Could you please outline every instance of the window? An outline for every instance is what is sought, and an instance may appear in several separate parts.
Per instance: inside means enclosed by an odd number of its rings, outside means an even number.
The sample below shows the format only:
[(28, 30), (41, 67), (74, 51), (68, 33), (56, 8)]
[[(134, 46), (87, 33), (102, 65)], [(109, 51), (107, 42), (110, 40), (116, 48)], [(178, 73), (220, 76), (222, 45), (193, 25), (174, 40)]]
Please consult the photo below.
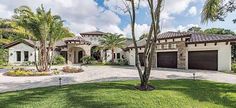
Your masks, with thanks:
[(157, 49), (162, 49), (162, 45), (157, 45)]
[(164, 49), (168, 49), (169, 44), (168, 46), (168, 44), (164, 44)]
[(176, 44), (171, 44), (171, 48), (174, 49), (176, 48)]
[(117, 59), (120, 59), (120, 53), (117, 53)]
[(17, 61), (21, 61), (21, 51), (16, 51)]
[(24, 51), (24, 61), (29, 61), (29, 52), (28, 51)]

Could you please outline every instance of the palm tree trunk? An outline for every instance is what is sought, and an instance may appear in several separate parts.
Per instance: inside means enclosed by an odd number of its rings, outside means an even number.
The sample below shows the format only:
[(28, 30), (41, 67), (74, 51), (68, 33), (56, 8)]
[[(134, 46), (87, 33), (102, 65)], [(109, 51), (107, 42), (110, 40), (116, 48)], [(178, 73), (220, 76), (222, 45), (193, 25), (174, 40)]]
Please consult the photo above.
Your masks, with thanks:
[(51, 70), (51, 67), (53, 62), (54, 50), (56, 48), (52, 47), (52, 51), (51, 55), (50, 60), (49, 70)]
[(112, 64), (114, 64), (114, 58), (115, 60), (114, 53), (114, 49), (112, 49)]
[(34, 56), (35, 60), (35, 64), (37, 71), (40, 71), (38, 66), (37, 59), (37, 46), (35, 40), (34, 42), (34, 52), (35, 52)]

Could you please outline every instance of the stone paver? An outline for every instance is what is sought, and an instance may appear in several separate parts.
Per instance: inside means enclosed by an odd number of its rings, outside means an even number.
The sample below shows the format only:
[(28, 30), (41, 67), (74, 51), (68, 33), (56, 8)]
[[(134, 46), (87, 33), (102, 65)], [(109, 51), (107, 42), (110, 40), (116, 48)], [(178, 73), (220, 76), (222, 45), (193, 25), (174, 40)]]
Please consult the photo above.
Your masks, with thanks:
[[(0, 92), (2, 92), (20, 90), (31, 88), (42, 87), (50, 86), (59, 85), (59, 79), (61, 76), (62, 80), (62, 84), (73, 84), (91, 82), (109, 81), (126, 80), (130, 80), (139, 79), (137, 70), (133, 67), (128, 67), (108, 66), (88, 66), (83, 68), (85, 71), (81, 73), (72, 74), (56, 75), (51, 76), (29, 77), (16, 77), (2, 76), (3, 72), (0, 72)], [(207, 80), (219, 82), (236, 84), (236, 75), (229, 74), (213, 71), (207, 71), (189, 70), (167, 69), (154, 69), (151, 74), (151, 79), (192, 79), (193, 77), (193, 73), (196, 73), (196, 79)], [(55, 67), (58, 68), (62, 68), (60, 67)]]

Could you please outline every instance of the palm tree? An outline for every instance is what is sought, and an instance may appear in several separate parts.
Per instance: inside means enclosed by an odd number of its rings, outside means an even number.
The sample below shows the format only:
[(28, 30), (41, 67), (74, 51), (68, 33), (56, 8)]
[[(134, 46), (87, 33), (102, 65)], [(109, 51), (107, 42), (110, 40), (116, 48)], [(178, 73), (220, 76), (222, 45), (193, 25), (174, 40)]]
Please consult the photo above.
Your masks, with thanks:
[[(15, 14), (13, 17), (17, 24), (22, 27), (30, 33), (32, 37), (30, 38), (35, 41), (39, 41), (40, 44), (38, 50), (39, 48), (39, 59), (38, 64), (36, 61), (36, 67), (38, 71), (47, 71), (49, 70), (48, 61), (50, 58), (49, 54), (51, 50), (50, 49), (53, 45), (54, 45), (55, 41), (62, 39), (64, 35), (65, 36), (69, 34), (63, 32), (65, 32), (62, 21), (63, 22), (60, 17), (56, 15), (52, 15), (51, 10), (47, 11), (44, 8), (42, 4), (41, 7), (37, 8), (35, 13), (30, 8), (26, 6), (22, 6), (16, 9), (15, 10)], [(46, 48), (49, 46), (49, 49)]]
[(63, 27), (63, 21), (58, 19), (61, 19), (59, 18), (54, 18), (53, 22), (50, 28), (49, 39), (48, 38), (49, 42), (49, 46), (52, 50), (52, 53), (50, 59), (50, 63), (49, 70), (52, 65), (54, 53), (55, 47), (55, 43), (58, 41), (68, 37), (71, 37), (76, 36), (74, 34), (70, 32), (68, 28)]
[(100, 41), (101, 45), (100, 47), (105, 50), (111, 50), (112, 52), (112, 63), (114, 63), (114, 52), (115, 48), (123, 48), (124, 46), (125, 41), (126, 39), (122, 37), (124, 35), (120, 35), (109, 33), (108, 33), (104, 35)]
[[(202, 23), (207, 23), (209, 21), (214, 21), (219, 20), (224, 21), (224, 17), (227, 16), (227, 13), (231, 13), (236, 10), (236, 4), (235, 0), (229, 0), (227, 4), (226, 2), (224, 5), (225, 0), (206, 0), (206, 1), (201, 14), (202, 14)], [(236, 19), (232, 20), (236, 22)]]

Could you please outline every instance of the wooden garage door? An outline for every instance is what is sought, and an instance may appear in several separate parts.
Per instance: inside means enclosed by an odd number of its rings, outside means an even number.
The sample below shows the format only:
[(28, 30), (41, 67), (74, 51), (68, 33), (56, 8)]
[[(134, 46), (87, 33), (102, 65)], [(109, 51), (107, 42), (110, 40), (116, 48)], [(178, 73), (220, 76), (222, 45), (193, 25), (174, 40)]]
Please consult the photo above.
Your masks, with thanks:
[(141, 66), (144, 66), (144, 53), (139, 53), (139, 58)]
[(170, 68), (177, 68), (177, 52), (160, 52), (162, 53), (157, 53), (157, 67)]
[(196, 69), (211, 70), (217, 70), (218, 64), (218, 51), (190, 51), (192, 52), (188, 52), (188, 65), (189, 69)]

